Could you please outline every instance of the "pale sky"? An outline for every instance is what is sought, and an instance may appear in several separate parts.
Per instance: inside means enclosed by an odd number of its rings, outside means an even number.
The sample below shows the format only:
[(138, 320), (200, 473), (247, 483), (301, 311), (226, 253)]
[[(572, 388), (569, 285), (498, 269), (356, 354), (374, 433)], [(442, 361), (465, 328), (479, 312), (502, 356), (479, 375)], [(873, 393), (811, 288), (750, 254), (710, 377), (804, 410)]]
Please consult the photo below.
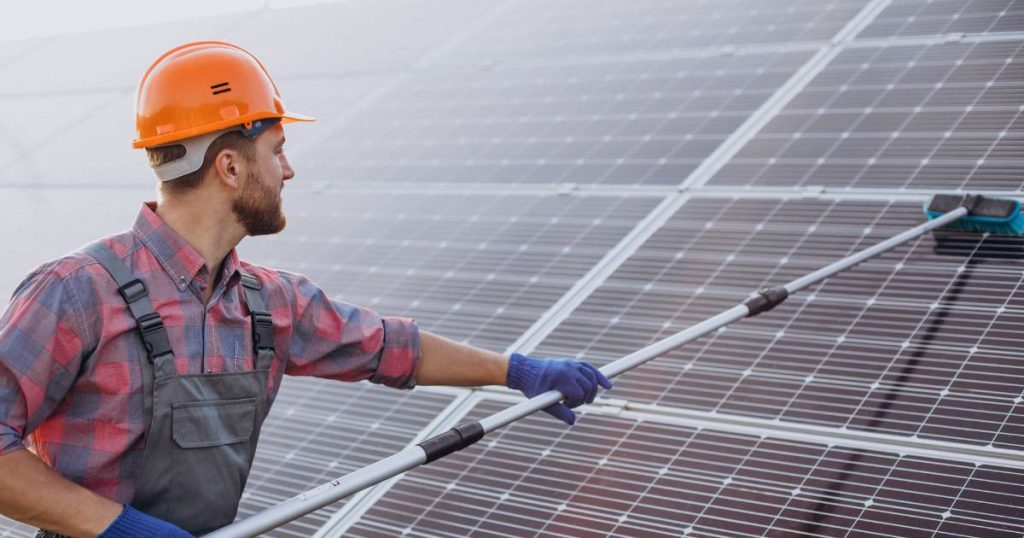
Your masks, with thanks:
[(233, 0), (175, 0), (156, 2), (140, 0), (37, 0), (4, 2), (0, 19), (0, 40), (7, 40), (78, 32), (206, 17), (230, 13), (245, 12), (313, 4), (334, 3), (347, 0), (265, 0), (255, 1)]

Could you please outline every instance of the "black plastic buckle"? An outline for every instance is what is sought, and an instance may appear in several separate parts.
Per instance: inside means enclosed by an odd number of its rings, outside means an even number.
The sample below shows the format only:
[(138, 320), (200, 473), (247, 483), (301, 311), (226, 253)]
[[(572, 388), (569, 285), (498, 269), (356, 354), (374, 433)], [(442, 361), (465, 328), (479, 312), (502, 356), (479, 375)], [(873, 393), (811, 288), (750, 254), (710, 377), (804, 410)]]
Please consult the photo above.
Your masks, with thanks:
[(173, 356), (173, 353), (166, 330), (158, 313), (152, 312), (137, 319), (137, 324), (143, 344), (150, 362), (154, 363), (161, 358), (165, 356)]
[(122, 296), (125, 301), (130, 304), (138, 300), (147, 295), (147, 289), (144, 283), (139, 279), (135, 279), (117, 288), (118, 293)]
[(173, 352), (168, 350), (164, 352), (154, 355), (150, 352), (148, 355), (151, 363), (155, 363), (161, 360), (165, 357), (173, 358)]
[(251, 313), (253, 325), (253, 331), (254, 349), (259, 350), (259, 349), (274, 350), (274, 328), (272, 316), (268, 312), (260, 311), (255, 311)]
[(162, 319), (158, 313), (152, 312), (137, 319), (137, 325), (144, 335), (151, 335), (164, 328), (163, 326)]

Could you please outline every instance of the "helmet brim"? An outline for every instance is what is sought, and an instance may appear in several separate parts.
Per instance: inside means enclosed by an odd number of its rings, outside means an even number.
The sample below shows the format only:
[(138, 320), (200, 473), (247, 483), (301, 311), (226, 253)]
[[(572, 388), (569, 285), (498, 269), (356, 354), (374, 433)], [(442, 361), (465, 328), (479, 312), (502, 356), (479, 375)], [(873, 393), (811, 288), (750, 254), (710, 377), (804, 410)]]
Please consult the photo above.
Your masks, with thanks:
[(308, 116), (287, 111), (281, 118), (281, 123), (284, 124), (295, 122), (311, 122), (316, 121), (316, 117)]
[(225, 120), (200, 128), (195, 128), (181, 132), (174, 132), (145, 139), (136, 139), (132, 141), (132, 146), (137, 149), (168, 145), (178, 141), (243, 124), (248, 121), (255, 121), (261, 119), (280, 118), (282, 124), (297, 122), (309, 122), (316, 121), (315, 117), (290, 112), (286, 111), (282, 116), (267, 113), (259, 114), (249, 118), (245, 117)]

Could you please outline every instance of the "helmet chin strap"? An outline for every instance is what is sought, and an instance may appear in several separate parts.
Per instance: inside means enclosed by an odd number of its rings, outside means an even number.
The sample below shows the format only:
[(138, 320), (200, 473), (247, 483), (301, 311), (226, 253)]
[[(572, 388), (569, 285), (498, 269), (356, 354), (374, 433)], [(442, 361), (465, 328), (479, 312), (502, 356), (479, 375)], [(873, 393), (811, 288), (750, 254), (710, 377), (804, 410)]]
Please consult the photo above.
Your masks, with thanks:
[(251, 127), (236, 126), (182, 140), (169, 145), (179, 145), (184, 147), (185, 151), (183, 157), (152, 167), (155, 174), (160, 181), (169, 181), (199, 170), (203, 164), (206, 152), (215, 139), (228, 132), (237, 131), (250, 138), (254, 139), (267, 129), (279, 122), (280, 118), (270, 118), (266, 119), (253, 121)]

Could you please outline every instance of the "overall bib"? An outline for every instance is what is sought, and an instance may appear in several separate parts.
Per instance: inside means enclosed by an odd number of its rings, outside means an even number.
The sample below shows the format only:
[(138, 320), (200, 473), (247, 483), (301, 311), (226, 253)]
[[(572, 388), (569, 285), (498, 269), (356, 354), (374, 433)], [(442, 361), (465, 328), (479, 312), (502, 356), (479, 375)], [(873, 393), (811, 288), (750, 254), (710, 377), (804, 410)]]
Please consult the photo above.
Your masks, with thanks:
[(136, 322), (146, 353), (141, 362), (147, 428), (142, 469), (131, 505), (148, 514), (172, 523), (194, 534), (204, 534), (233, 522), (253, 460), (261, 427), (269, 409), (267, 383), (274, 356), (272, 319), (259, 292), (261, 285), (255, 277), (243, 273), (242, 284), (252, 323), (253, 349), (256, 354), (253, 371), (226, 373), (177, 375), (173, 362), (173, 354), (162, 320), (150, 303), (144, 283), (135, 277), (118, 257), (101, 243), (93, 243), (83, 249), (110, 273)]

